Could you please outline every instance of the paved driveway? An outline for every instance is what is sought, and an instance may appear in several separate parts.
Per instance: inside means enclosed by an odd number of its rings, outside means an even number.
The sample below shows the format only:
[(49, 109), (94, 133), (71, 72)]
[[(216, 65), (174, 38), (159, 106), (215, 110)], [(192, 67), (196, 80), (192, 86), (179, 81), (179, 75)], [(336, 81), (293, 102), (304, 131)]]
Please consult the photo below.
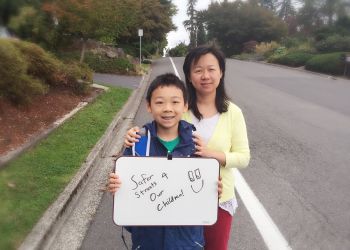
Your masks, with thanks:
[(100, 84), (110, 86), (126, 87), (127, 88), (134, 89), (138, 87), (142, 77), (140, 76), (130, 76), (111, 74), (107, 74), (95, 73), (94, 76), (94, 82)]

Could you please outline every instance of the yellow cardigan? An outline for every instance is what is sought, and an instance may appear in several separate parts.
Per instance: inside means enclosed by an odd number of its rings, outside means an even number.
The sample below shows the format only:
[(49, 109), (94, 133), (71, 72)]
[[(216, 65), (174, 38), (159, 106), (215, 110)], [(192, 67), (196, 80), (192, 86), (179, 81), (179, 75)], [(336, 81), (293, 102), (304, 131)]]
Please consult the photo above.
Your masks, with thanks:
[[(220, 167), (220, 176), (222, 177), (223, 191), (219, 202), (225, 202), (235, 197), (234, 188), (234, 181), (233, 168), (243, 168), (248, 165), (250, 158), (250, 152), (245, 121), (243, 114), (240, 108), (231, 102), (230, 103), (227, 112), (220, 114), (219, 120), (209, 141), (207, 147), (214, 150), (224, 152), (226, 157), (226, 165)], [(183, 115), (183, 119), (191, 123), (192, 118), (189, 110)]]

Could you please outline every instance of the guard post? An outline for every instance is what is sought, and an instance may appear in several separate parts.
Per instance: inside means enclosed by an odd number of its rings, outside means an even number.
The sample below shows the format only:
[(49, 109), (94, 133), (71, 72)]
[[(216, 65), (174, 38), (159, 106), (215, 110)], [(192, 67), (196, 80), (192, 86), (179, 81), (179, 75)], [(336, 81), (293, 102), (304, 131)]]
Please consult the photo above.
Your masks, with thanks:
[(143, 29), (138, 29), (138, 35), (140, 38), (140, 50), (139, 55), (140, 59), (139, 57), (140, 62), (140, 66), (142, 62), (141, 53), (141, 39), (143, 35)]

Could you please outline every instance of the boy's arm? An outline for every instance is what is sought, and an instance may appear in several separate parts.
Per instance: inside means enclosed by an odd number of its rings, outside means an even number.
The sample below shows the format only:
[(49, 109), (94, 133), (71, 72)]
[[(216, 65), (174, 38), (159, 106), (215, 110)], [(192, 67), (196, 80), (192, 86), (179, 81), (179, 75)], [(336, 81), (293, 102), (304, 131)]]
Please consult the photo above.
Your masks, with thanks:
[(123, 153), (123, 156), (132, 156), (132, 147), (126, 147)]

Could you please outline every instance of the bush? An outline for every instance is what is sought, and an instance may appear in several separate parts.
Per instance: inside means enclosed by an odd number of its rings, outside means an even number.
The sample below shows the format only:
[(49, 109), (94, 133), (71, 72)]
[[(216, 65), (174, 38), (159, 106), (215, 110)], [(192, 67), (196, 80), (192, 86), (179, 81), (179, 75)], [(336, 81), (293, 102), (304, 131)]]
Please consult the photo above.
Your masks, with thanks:
[(345, 65), (344, 59), (345, 57), (345, 53), (343, 52), (335, 52), (337, 53), (332, 53), (316, 55), (306, 62), (305, 69), (318, 72), (339, 75), (343, 74)]
[(295, 37), (287, 37), (283, 38), (281, 43), (284, 45), (282, 46), (284, 46), (289, 49), (289, 48), (293, 48), (298, 47), (301, 43), (300, 39), (299, 39)]
[(32, 43), (21, 41), (14, 41), (13, 43), (21, 52), (27, 61), (28, 65), (27, 73), (33, 76), (42, 80), (49, 85), (57, 85), (57, 80), (56, 76), (62, 69), (62, 63), (58, 60), (52, 55), (37, 45)]
[(258, 43), (257, 41), (252, 40), (244, 43), (243, 44), (243, 52), (246, 53), (255, 53), (255, 49)]
[(171, 57), (181, 57), (185, 56), (188, 50), (188, 46), (185, 43), (181, 42), (181, 43), (177, 45), (173, 48), (172, 47), (169, 51), (168, 49), (168, 55)]
[(287, 54), (279, 57), (271, 58), (271, 61), (269, 62), (285, 65), (295, 67), (299, 67), (305, 65), (305, 63), (313, 57), (313, 55), (308, 53), (298, 52), (288, 52)]
[(293, 52), (299, 52), (311, 54), (315, 54), (316, 53), (316, 49), (308, 42), (304, 42), (306, 43), (302, 43), (297, 46), (289, 48), (288, 51), (288, 53)]
[(86, 64), (88, 64), (94, 71), (102, 73), (116, 73), (127, 74), (131, 74), (135, 72), (135, 68), (134, 66), (128, 59), (124, 58), (109, 58), (105, 56), (95, 56), (91, 53), (86, 59)]
[(33, 96), (46, 93), (48, 91), (48, 87), (42, 82), (38, 79), (35, 79), (34, 77), (27, 74), (28, 68), (28, 64), (25, 59), (25, 58), (17, 48), (13, 44), (13, 40), (1, 39), (0, 40), (0, 97), (4, 97), (17, 104), (22, 104), (30, 102)]
[(86, 65), (75, 62), (68, 62), (64, 64), (52, 55), (46, 52), (40, 47), (34, 44), (17, 40), (0, 39), (0, 96), (8, 99), (15, 103), (24, 104), (30, 102), (34, 95), (47, 93), (50, 86), (70, 88), (75, 94), (83, 94), (87, 93), (92, 82), (93, 75), (91, 69)]
[(316, 49), (321, 52), (333, 52), (350, 51), (350, 36), (345, 36), (335, 35), (331, 35), (333, 36), (328, 37), (325, 39), (320, 41), (315, 44)]
[(18, 12), (19, 12), (17, 16), (12, 16), (9, 21), (8, 25), (10, 29), (16, 33), (16, 35), (22, 38), (31, 38), (33, 35), (33, 31), (37, 30), (36, 29), (35, 24), (38, 17), (38, 12), (34, 7), (30, 6), (25, 6), (20, 8)]
[(263, 42), (257, 45), (256, 44), (255, 52), (260, 55), (262, 55), (262, 57), (267, 58), (271, 56), (278, 47), (279, 49), (280, 45), (278, 43), (274, 42), (267, 43)]
[[(126, 58), (110, 58), (103, 54), (94, 53), (90, 52), (86, 52), (84, 62), (94, 71), (100, 73), (113, 73), (128, 74), (132, 74), (136, 73), (135, 66)], [(80, 52), (67, 52), (63, 53), (60, 53), (58, 56), (64, 60), (74, 60), (78, 61), (80, 58)]]
[(279, 47), (274, 50), (273, 50), (272, 54), (267, 60), (268, 62), (272, 62), (278, 58), (286, 55), (288, 51), (286, 48), (287, 47), (280, 46), (282, 47)]
[(239, 60), (252, 61), (260, 61), (264, 60), (263, 56), (259, 54), (253, 53), (244, 53), (237, 55), (233, 55), (231, 58)]
[(75, 94), (84, 94), (88, 93), (89, 90), (93, 81), (93, 74), (90, 68), (86, 64), (82, 64), (77, 62), (71, 62), (64, 65), (60, 81), (59, 80), (60, 84), (72, 89)]

